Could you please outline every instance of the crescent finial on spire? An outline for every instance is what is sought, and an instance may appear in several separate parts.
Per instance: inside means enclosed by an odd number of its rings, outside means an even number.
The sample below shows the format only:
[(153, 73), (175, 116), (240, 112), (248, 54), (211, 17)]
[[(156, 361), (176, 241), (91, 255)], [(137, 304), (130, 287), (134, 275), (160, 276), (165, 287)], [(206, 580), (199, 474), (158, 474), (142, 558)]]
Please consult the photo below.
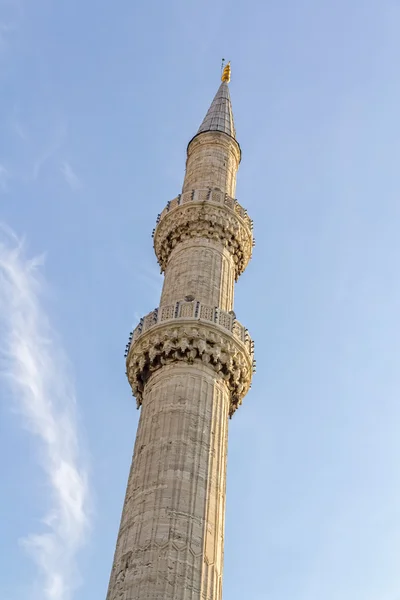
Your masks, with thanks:
[(224, 68), (222, 73), (221, 80), (224, 82), (228, 83), (230, 82), (231, 74), (231, 69), (230, 62), (228, 62)]

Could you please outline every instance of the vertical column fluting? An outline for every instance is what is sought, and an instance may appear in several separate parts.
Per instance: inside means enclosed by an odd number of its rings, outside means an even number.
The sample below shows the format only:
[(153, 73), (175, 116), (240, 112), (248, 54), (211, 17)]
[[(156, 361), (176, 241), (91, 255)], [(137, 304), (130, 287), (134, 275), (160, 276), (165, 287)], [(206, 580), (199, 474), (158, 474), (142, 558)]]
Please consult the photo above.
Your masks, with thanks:
[(216, 131), (212, 131), (199, 134), (191, 141), (188, 147), (185, 178), (183, 186), (183, 192), (189, 191), (193, 189), (206, 189), (209, 187), (218, 189), (232, 197), (235, 197), (236, 181), (236, 176), (241, 157), (240, 148), (236, 140), (229, 136)]
[[(217, 306), (223, 310), (233, 310), (235, 270), (232, 254), (226, 249), (222, 241), (199, 237), (178, 244), (170, 256), (165, 272), (165, 276), (160, 305), (166, 305), (190, 295), (201, 302)], [(234, 198), (237, 172), (241, 157), (239, 145), (231, 136), (218, 132), (205, 132), (196, 136), (188, 145), (186, 169), (182, 193), (192, 190), (218, 189)]]
[(188, 296), (192, 296), (197, 300), (207, 305), (217, 306), (223, 310), (229, 311), (233, 309), (235, 272), (235, 267), (231, 253), (220, 243), (205, 239), (199, 238), (184, 242), (178, 245), (171, 254), (166, 271), (161, 297), (160, 306), (171, 304)]
[(208, 367), (173, 364), (164, 368), (153, 375), (146, 386), (136, 441), (133, 461), (128, 484), (107, 600), (148, 600), (191, 600), (195, 599), (220, 600), (223, 554), (228, 411), (229, 407), (229, 394), (222, 378)]

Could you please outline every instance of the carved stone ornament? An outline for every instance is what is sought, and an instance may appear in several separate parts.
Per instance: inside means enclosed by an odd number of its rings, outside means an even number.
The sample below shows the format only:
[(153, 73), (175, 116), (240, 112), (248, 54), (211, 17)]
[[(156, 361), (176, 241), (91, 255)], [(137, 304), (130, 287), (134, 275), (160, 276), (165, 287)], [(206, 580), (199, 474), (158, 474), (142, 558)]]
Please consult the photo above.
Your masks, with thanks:
[(253, 369), (253, 358), (247, 347), (230, 333), (219, 326), (211, 323), (204, 323), (190, 319), (181, 320), (158, 324), (146, 331), (131, 345), (127, 359), (127, 373), (133, 394), (136, 398), (138, 408), (142, 403), (143, 394), (146, 383), (152, 374), (163, 366), (179, 361), (183, 361), (192, 364), (197, 362), (209, 366), (222, 376), (231, 394), (230, 416), (232, 416), (250, 387)]
[(170, 203), (160, 216), (157, 226), (154, 232), (154, 248), (162, 272), (165, 270), (170, 254), (178, 244), (191, 238), (205, 238), (220, 242), (232, 253), (235, 265), (236, 280), (244, 270), (251, 257), (253, 245), (252, 222), (247, 215), (246, 211), (234, 200), (225, 196), (219, 191), (219, 197), (216, 192), (195, 190), (191, 194), (191, 199), (179, 197)]
[(130, 568), (130, 564), (132, 555), (132, 551), (130, 551), (123, 555), (118, 563), (114, 565), (113, 571), (111, 576), (111, 580), (113, 583), (112, 589), (110, 585), (111, 593), (111, 600), (125, 600), (126, 596), (125, 586), (125, 582), (126, 576)]

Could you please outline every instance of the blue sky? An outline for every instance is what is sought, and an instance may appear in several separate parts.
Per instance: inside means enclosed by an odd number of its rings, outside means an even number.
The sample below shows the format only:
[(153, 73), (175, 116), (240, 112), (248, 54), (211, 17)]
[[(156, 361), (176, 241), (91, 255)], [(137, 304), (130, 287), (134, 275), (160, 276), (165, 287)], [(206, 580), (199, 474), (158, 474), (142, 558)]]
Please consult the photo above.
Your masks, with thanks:
[(198, 127), (218, 87), (221, 57), (232, 60), (231, 94), (242, 157), (236, 196), (255, 221), (256, 245), (252, 261), (236, 287), (235, 311), (255, 338), (258, 369), (251, 391), (230, 424), (224, 594), (229, 600), (399, 600), (400, 522), (400, 405), (399, 266), (400, 182), (400, 3), (396, 0), (283, 0), (134, 2), (23, 0), (0, 0), (0, 365), (3, 375), (0, 385), (1, 557), (0, 597), (5, 600), (95, 600), (105, 597), (138, 417), (125, 377), (123, 354), (129, 331), (141, 316), (157, 306), (162, 282), (153, 252), (151, 234), (158, 211), (181, 191), (186, 145)]

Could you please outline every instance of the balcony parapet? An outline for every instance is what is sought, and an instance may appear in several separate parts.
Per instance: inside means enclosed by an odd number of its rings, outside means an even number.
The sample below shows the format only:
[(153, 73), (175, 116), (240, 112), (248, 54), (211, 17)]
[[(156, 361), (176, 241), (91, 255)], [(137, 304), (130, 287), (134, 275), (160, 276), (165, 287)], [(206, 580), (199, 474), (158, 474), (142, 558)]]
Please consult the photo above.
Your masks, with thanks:
[(215, 189), (205, 189), (203, 190), (193, 190), (181, 194), (167, 203), (167, 205), (157, 218), (157, 224), (171, 211), (175, 208), (184, 204), (195, 202), (207, 202), (222, 205), (233, 211), (240, 216), (250, 229), (253, 232), (253, 221), (248, 215), (247, 210), (242, 207), (237, 200), (231, 197), (219, 190)]
[(250, 386), (252, 374), (255, 370), (254, 345), (246, 328), (237, 321), (233, 312), (229, 313), (216, 307), (204, 305), (195, 300), (187, 300), (156, 309), (141, 319), (139, 324), (132, 333), (126, 351), (127, 375), (139, 407), (142, 402), (145, 385), (152, 373), (164, 365), (179, 361), (185, 361), (191, 364), (198, 362), (208, 365), (221, 375), (225, 381), (231, 394), (230, 417), (234, 413)]
[(199, 237), (221, 242), (233, 254), (236, 270), (236, 279), (244, 271), (251, 256), (254, 244), (253, 233), (253, 222), (238, 201), (217, 189), (208, 189), (204, 190), (193, 190), (180, 195), (168, 203), (165, 209), (158, 215), (156, 228), (153, 230), (154, 248), (162, 272), (165, 270), (170, 254), (179, 242), (192, 238)]

